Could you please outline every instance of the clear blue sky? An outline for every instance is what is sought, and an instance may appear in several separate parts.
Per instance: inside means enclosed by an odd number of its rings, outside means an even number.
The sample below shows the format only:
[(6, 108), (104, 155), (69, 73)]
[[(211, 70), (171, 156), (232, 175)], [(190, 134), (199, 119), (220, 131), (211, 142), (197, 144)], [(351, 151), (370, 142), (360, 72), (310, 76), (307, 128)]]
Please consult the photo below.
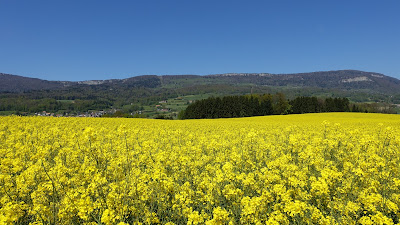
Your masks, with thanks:
[(294, 1), (276, 0), (272, 1), (196, 0), (177, 1), (173, 0), (128, 0), (124, 1), (80, 0), (47, 1), (39, 0), (0, 0), (0, 72), (51, 80), (81, 80), (123, 78), (139, 75), (200, 74), (198, 75), (234, 72), (290, 73), (348, 69), (352, 69), (383, 73), (390, 76), (400, 78), (400, 0), (373, 1), (365, 0), (336, 0)]

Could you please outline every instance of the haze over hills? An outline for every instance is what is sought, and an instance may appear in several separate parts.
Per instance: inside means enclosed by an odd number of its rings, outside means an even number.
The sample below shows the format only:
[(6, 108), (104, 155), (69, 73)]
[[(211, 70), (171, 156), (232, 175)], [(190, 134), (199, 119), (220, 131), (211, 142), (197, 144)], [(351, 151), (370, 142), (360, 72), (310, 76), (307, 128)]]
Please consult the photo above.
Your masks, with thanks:
[(378, 93), (393, 94), (400, 93), (400, 80), (378, 73), (353, 70), (341, 70), (337, 71), (330, 71), (290, 74), (249, 73), (237, 73), (217, 74), (204, 76), (196, 75), (166, 75), (160, 76), (152, 75), (138, 76), (125, 79), (94, 80), (74, 82), (70, 81), (50, 81), (8, 74), (0, 73), (0, 92), (9, 92), (14, 93), (41, 90), (54, 90), (83, 89), (94, 86), (98, 89), (107, 89), (154, 88), (163, 88), (170, 89), (188, 87), (194, 87), (198, 88), (202, 86), (216, 85), (241, 86), (263, 87), (308, 88), (315, 88), (345, 90), (355, 91), (360, 90), (373, 93)]

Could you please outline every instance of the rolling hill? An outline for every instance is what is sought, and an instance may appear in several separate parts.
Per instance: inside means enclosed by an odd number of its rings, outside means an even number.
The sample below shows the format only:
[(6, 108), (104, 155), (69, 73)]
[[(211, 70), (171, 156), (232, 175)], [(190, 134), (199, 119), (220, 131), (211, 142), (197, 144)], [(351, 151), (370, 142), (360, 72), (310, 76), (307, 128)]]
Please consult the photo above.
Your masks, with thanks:
[[(46, 111), (65, 113), (123, 109), (122, 110), (129, 113), (142, 111), (148, 114), (156, 114), (160, 112), (176, 113), (184, 109), (193, 101), (213, 96), (240, 95), (248, 94), (283, 93), (287, 99), (293, 99), (299, 96), (312, 96), (322, 98), (336, 97), (347, 98), (352, 102), (374, 104), (400, 104), (400, 80), (378, 73), (353, 70), (341, 70), (306, 73), (286, 74), (252, 73), (238, 73), (216, 74), (203, 76), (195, 75), (164, 75), (160, 76), (152, 75), (138, 76), (125, 79), (94, 80), (74, 82), (70, 81), (50, 81), (14, 75), (0, 73), (0, 114), (11, 114), (15, 112), (23, 112), (32, 113)], [(374, 106), (378, 108), (387, 106)]]
[(40, 90), (64, 90), (80, 88), (84, 89), (90, 86), (97, 86), (96, 89), (107, 89), (146, 88), (158, 88), (173, 89), (187, 87), (194, 87), (198, 88), (202, 86), (217, 85), (240, 86), (258, 86), (304, 88), (318, 88), (327, 89), (350, 90), (354, 91), (361, 90), (373, 93), (380, 93), (391, 94), (400, 93), (400, 80), (378, 73), (353, 70), (341, 70), (337, 71), (330, 71), (292, 74), (247, 73), (239, 73), (217, 74), (204, 76), (194, 75), (170, 75), (158, 76), (152, 75), (138, 76), (125, 79), (95, 80), (74, 82), (68, 81), (50, 81), (14, 75), (0, 73), (0, 92), (22, 92)]

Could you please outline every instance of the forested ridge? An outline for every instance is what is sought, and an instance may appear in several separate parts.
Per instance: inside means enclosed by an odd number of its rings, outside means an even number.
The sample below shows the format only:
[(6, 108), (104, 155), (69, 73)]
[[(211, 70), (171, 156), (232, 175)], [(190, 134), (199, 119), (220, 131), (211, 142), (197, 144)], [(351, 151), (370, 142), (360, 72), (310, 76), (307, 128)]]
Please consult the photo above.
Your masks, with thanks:
[[(266, 93), (283, 93), (287, 99), (292, 100), (299, 96), (310, 97), (316, 97), (320, 99), (337, 98), (347, 98), (353, 103), (357, 103), (355, 108), (351, 104), (351, 109), (373, 112), (379, 112), (400, 113), (400, 80), (377, 73), (349, 70), (340, 71), (332, 71), (292, 74), (243, 73), (219, 74), (203, 76), (193, 75), (166, 75), (158, 76), (154, 75), (138, 76), (125, 79), (98, 80), (74, 82), (66, 81), (49, 81), (7, 74), (0, 73), (0, 115), (20, 114), (25, 115), (31, 115), (41, 112), (53, 113), (59, 115), (76, 115), (96, 111), (112, 111), (119, 110), (126, 114), (142, 113), (153, 118), (162, 113), (175, 118), (177, 114), (192, 102), (212, 96), (218, 97), (247, 95), (251, 93), (262, 95)], [(326, 110), (312, 103), (316, 99), (305, 99), (292, 103), (307, 105), (306, 109), (302, 109), (298, 112), (291, 108), (291, 113), (299, 113), (312, 110), (317, 111)], [(252, 112), (246, 111), (246, 107), (240, 105), (241, 111), (231, 112), (235, 115), (262, 114), (256, 110)], [(166, 102), (160, 107), (156, 106), (161, 102)], [(243, 102), (245, 106), (251, 104)], [(178, 97), (180, 102), (175, 101)]]

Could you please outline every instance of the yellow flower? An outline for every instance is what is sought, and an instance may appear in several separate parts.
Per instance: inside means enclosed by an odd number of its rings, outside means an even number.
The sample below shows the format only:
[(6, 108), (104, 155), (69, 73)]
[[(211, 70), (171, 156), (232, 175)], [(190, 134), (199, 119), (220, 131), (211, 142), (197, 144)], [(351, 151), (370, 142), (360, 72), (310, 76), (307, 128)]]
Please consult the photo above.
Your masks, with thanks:
[(189, 224), (336, 224), (392, 224), (400, 204), (400, 171), (398, 166), (400, 138), (400, 115), (336, 113), (315, 114), (210, 120), (165, 121), (145, 119), (66, 118), (14, 117), (0, 117), (0, 224), (73, 224), (78, 222), (84, 224), (181, 224), (185, 221)]

